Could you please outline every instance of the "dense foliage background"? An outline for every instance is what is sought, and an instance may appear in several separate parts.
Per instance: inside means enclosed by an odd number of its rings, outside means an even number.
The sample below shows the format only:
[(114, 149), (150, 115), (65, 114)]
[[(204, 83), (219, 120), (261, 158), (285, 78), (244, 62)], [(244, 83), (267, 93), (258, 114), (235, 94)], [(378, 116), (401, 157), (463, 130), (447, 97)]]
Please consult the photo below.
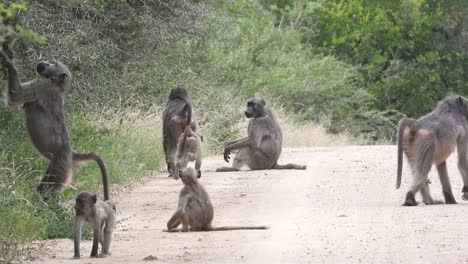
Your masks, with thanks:
[[(66, 108), (70, 134), (76, 151), (96, 151), (102, 154), (110, 171), (112, 184), (142, 176), (145, 171), (160, 168), (163, 162), (161, 147), (160, 112), (170, 88), (180, 85), (189, 88), (205, 140), (205, 153), (219, 153), (224, 141), (240, 136), (243, 120), (241, 110), (246, 97), (261, 95), (285, 115), (299, 122), (316, 122), (326, 127), (329, 133), (350, 133), (371, 143), (392, 140), (396, 123), (403, 115), (417, 117), (431, 110), (438, 100), (453, 92), (468, 96), (468, 13), (465, 1), (419, 0), (221, 0), (167, 0), (65, 1), (45, 0), (24, 2), (4, 0), (0, 7), (0, 21), (17, 13), (18, 27), (10, 27), (0, 22), (0, 43), (13, 31), (21, 37), (15, 48), (17, 66), (23, 80), (35, 78), (34, 66), (40, 59), (59, 60), (67, 64), (74, 75), (72, 87), (67, 96)], [(23, 253), (24, 242), (37, 238), (71, 236), (71, 211), (64, 204), (81, 190), (100, 191), (99, 171), (94, 164), (76, 169), (73, 187), (60, 196), (45, 202), (34, 191), (46, 164), (30, 146), (23, 126), (23, 112), (1, 106), (0, 111), (0, 259), (8, 261)]]

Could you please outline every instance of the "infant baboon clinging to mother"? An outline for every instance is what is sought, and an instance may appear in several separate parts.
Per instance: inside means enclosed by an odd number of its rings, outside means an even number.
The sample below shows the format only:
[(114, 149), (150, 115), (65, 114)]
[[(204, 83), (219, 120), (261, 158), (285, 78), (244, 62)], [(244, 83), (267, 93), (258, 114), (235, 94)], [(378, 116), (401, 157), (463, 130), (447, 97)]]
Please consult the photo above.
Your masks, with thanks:
[[(214, 227), (211, 225), (214, 214), (214, 209), (208, 194), (202, 185), (198, 182), (197, 173), (193, 168), (186, 168), (178, 173), (184, 185), (179, 195), (179, 199), (177, 209), (176, 211), (167, 223), (168, 232), (176, 232), (180, 231), (184, 232), (193, 231), (220, 231), (246, 229), (267, 229), (270, 227), (264, 226), (244, 226), (222, 227)], [(182, 225), (182, 229), (176, 229), (181, 223)]]
[(413, 182), (406, 195), (404, 206), (413, 206), (417, 205), (415, 198), (416, 191), (420, 191), (425, 204), (431, 204), (442, 203), (432, 199), (429, 188), (428, 181), (428, 174), (431, 168), (432, 164), (436, 164), (446, 204), (455, 204), (456, 202), (453, 195), (447, 171), (446, 160), (456, 147), (458, 152), (458, 167), (462, 176), (464, 184), (462, 199), (467, 201), (468, 197), (468, 165), (467, 154), (468, 132), (468, 99), (464, 97), (456, 95), (451, 95), (440, 101), (435, 109), (430, 113), (416, 120), (409, 118), (403, 118), (400, 122), (398, 130), (398, 157), (397, 180), (396, 187), (399, 188), (401, 184), (402, 165), (403, 153), (404, 152), (411, 167), (413, 178)]
[[(71, 167), (75, 164), (91, 160), (96, 161), (100, 168), (104, 186), (107, 186), (107, 173), (105, 165), (100, 156), (95, 153), (90, 153), (84, 154), (73, 152), (65, 123), (64, 108), (64, 102), (65, 92), (70, 85), (71, 79), (71, 73), (65, 65), (59, 62), (55, 64), (50, 64), (44, 61), (39, 63), (36, 68), (37, 72), (45, 79), (38, 80), (34, 80), (24, 83), (20, 83), (17, 71), (13, 63), (13, 53), (7, 45), (3, 45), (2, 53), (4, 65), (7, 70), (7, 92), (6, 97), (8, 105), (13, 106), (22, 105), (25, 113), (26, 127), (33, 146), (37, 149), (40, 154), (49, 160), (48, 166), (38, 188), (39, 192), (54, 191), (59, 191), (64, 185), (71, 183), (73, 171)], [(108, 193), (107, 188), (104, 188), (104, 196), (108, 200)]]
[(234, 159), (233, 163), (233, 167), (225, 167), (219, 168), (215, 171), (238, 171), (244, 166), (248, 167), (252, 170), (279, 169), (295, 169), (306, 170), (306, 165), (289, 164), (281, 165), (277, 163), (282, 150), (282, 132), (278, 122), (276, 116), (266, 104), (266, 101), (260, 97), (255, 97), (248, 100), (245, 115), (247, 118), (251, 118), (248, 125), (248, 137), (226, 143), (224, 153), (224, 161), (229, 162), (231, 151), (239, 150)]
[(183, 169), (187, 167), (189, 161), (195, 161), (195, 170), (196, 168), (198, 178), (202, 177), (201, 176), (201, 169), (200, 171), (202, 159), (201, 145), (201, 141), (200, 136), (191, 129), (191, 126), (186, 126), (184, 133), (180, 137), (178, 141), (176, 156), (176, 169), (174, 175), (173, 175), (175, 179), (178, 179), (178, 172)]

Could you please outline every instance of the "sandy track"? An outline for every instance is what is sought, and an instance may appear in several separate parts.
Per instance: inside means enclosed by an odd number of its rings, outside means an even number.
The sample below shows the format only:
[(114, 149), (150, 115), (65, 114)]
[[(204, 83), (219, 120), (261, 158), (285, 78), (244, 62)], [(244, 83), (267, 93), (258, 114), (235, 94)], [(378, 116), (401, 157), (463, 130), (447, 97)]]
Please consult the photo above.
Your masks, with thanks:
[[(111, 248), (112, 256), (105, 259), (89, 259), (91, 241), (82, 242), (82, 260), (72, 260), (73, 242), (67, 239), (47, 241), (39, 263), (141, 263), (145, 257), (152, 255), (157, 257), (156, 263), (468, 263), (468, 237), (463, 236), (467, 227), (468, 204), (459, 198), (462, 184), (455, 157), (449, 158), (448, 167), (454, 193), (459, 204), (407, 207), (400, 206), (410, 181), (410, 172), (405, 160), (402, 189), (395, 191), (396, 157), (396, 146), (353, 146), (349, 147), (295, 149), (285, 150), (279, 163), (293, 162), (307, 164), (307, 171), (245, 171), (237, 173), (215, 173), (214, 168), (225, 164), (220, 157), (206, 158), (204, 162), (202, 182), (210, 194), (215, 207), (214, 225), (256, 225), (263, 224), (271, 226), (270, 230), (180, 233), (170, 234), (162, 232), (176, 205), (176, 199), (182, 183), (167, 178), (165, 174), (152, 176), (142, 185), (122, 194), (117, 200), (118, 217), (119, 221)], [(431, 190), (434, 198), (442, 199), (440, 184), (434, 169), (430, 176), (432, 181)]]

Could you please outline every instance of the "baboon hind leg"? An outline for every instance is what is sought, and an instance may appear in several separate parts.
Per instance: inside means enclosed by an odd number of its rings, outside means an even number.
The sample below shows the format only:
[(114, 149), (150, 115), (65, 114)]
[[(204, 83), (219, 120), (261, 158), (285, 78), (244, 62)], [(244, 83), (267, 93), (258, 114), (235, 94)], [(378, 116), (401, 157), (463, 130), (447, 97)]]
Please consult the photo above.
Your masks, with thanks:
[(66, 185), (70, 183), (73, 174), (71, 166), (71, 158), (67, 155), (63, 155), (57, 154), (49, 163), (47, 168), (41, 181), (37, 189), (40, 193), (55, 192), (59, 191)]
[(441, 182), (444, 199), (446, 204), (455, 204), (457, 203), (453, 195), (449, 178), (448, 179), (448, 174), (446, 165), (445, 161), (437, 165), (438, 174)]
[(429, 181), (426, 181), (421, 188), (420, 191), (423, 198), (423, 202), (427, 205), (440, 204), (444, 203), (443, 202), (439, 200), (434, 200), (431, 195), (429, 185)]
[(427, 185), (428, 175), (432, 165), (432, 160), (434, 148), (431, 146), (424, 151), (420, 152), (414, 161), (412, 161), (412, 170), (413, 180), (412, 184), (407, 193), (405, 199), (403, 206), (416, 206), (417, 204), (415, 199), (415, 195), (418, 190), (422, 190), (423, 197), (427, 198), (425, 202), (430, 202), (430, 193)]

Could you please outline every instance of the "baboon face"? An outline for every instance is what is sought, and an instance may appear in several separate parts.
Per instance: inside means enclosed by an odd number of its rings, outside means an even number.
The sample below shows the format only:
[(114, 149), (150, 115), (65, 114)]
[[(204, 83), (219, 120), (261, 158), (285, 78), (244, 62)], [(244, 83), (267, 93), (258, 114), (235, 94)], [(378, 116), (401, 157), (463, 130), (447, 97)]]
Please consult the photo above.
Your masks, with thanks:
[(186, 89), (184, 88), (179, 87), (171, 89), (169, 97), (169, 100), (172, 100), (178, 98), (183, 99), (188, 97), (188, 93)]
[(88, 215), (92, 210), (97, 201), (97, 196), (86, 192), (83, 192), (78, 195), (76, 199), (75, 207), (76, 214), (83, 214)]
[(264, 107), (266, 106), (266, 102), (263, 98), (259, 97), (255, 97), (249, 100), (248, 99), (247, 106), (245, 112), (245, 116), (248, 118), (254, 118), (261, 117), (263, 114), (264, 116)]
[(182, 170), (179, 170), (179, 176), (184, 184), (184, 185), (188, 185), (195, 184), (198, 182), (197, 179), (197, 173), (195, 170), (195, 169), (189, 167)]
[(71, 75), (67, 67), (63, 64), (59, 62), (55, 63), (56, 64), (51, 64), (45, 61), (41, 61), (37, 66), (36, 68), (38, 73), (42, 76), (48, 79), (50, 79), (56, 82), (62, 83), (66, 83), (67, 82), (71, 79)]

